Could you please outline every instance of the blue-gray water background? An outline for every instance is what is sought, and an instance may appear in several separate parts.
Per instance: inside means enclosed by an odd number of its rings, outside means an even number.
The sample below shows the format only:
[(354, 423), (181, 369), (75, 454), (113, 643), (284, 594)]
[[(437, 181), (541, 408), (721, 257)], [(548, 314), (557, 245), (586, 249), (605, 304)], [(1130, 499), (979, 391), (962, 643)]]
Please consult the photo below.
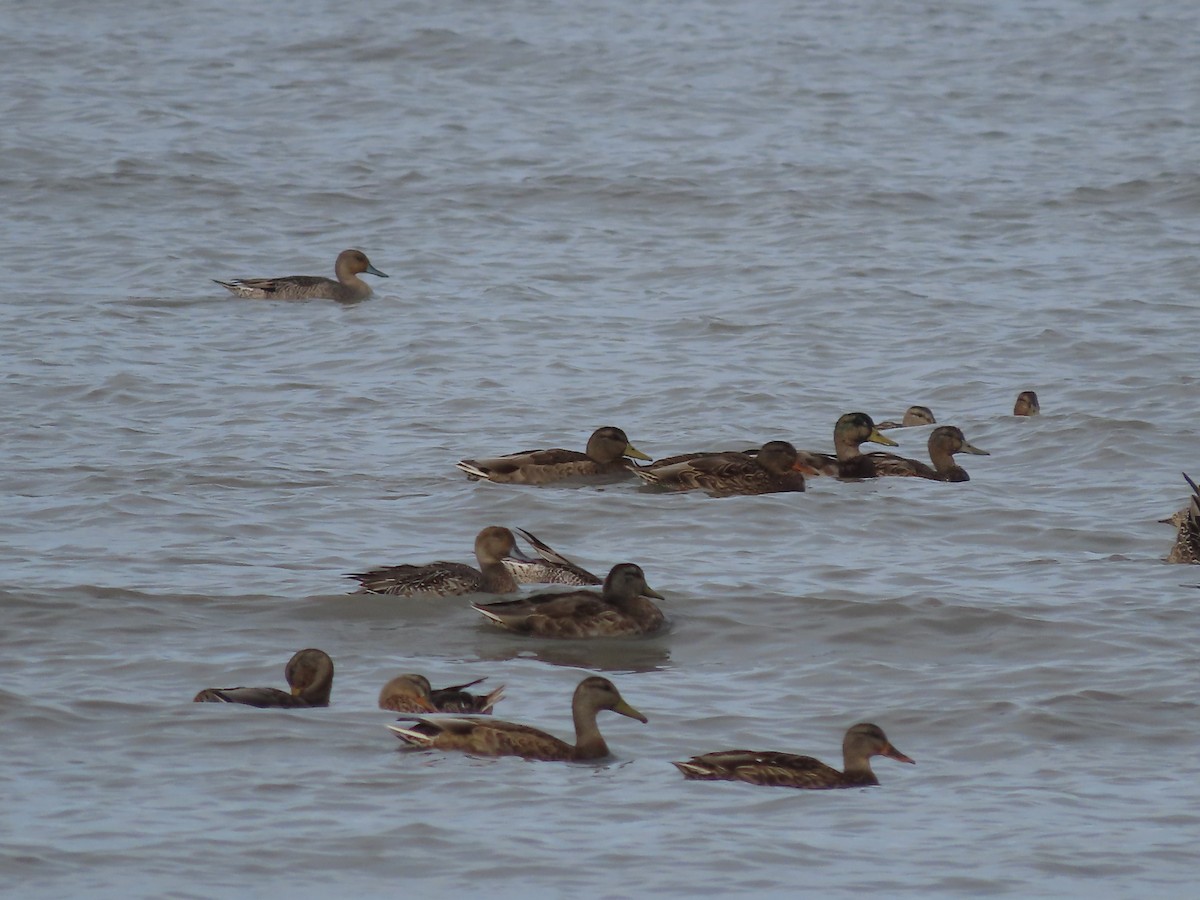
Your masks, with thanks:
[[(1196, 338), (1200, 229), (1200, 48), (1194, 2), (628, 2), (83, 2), (13, 0), (0, 8), (0, 229), (4, 249), (0, 402), (1, 877), (19, 897), (450, 896), (972, 895), (1128, 897), (1186, 893), (1196, 882), (1199, 799), (1196, 568), (1163, 564), (1173, 534), (1157, 521), (1183, 503), (1182, 469), (1200, 475)], [(634, 486), (542, 490), (471, 484), (452, 469), (455, 459), (541, 446), (580, 447), (595, 426), (618, 424), (650, 455), (784, 438), (821, 450), (843, 411), (892, 417), (921, 402), (994, 455), (965, 458), (970, 484), (813, 481), (807, 494), (725, 500), (648, 494)], [(525, 526), (592, 569), (637, 560), (666, 600), (674, 629), (655, 640), (567, 646), (510, 638), (485, 627), (464, 602), (348, 598), (342, 573), (381, 563), (469, 558), (475, 531), (490, 523)], [(583, 672), (604, 671), (651, 720), (601, 719), (616, 761), (590, 767), (398, 753), (374, 698), (384, 680), (403, 671), (508, 684), (500, 715), (569, 734), (569, 694)], [(918, 766), (877, 761), (878, 790), (812, 793), (683, 782), (668, 761), (733, 745), (793, 750), (836, 762), (844, 728), (875, 720)], [(361, 305), (238, 301), (209, 279), (330, 271), (337, 252), (353, 245), (391, 276)], [(302, 646), (324, 647), (338, 665), (331, 709), (284, 713), (189, 703), (200, 687), (283, 683), (283, 662)], [(1016, 393), (1037, 389), (1045, 414), (1027, 421), (1009, 416)], [(905, 454), (923, 457), (926, 429), (898, 432)]]

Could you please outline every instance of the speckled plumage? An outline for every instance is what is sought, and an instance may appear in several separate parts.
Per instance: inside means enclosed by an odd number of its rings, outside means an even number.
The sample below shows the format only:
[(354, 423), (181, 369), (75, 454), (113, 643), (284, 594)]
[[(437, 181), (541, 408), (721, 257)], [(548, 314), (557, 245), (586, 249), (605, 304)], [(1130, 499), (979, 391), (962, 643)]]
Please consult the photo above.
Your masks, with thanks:
[(805, 490), (804, 472), (809, 470), (797, 461), (797, 450), (787, 441), (770, 441), (755, 454), (727, 452), (635, 469), (636, 475), (647, 484), (673, 491), (703, 490), (715, 496), (753, 495), (780, 492), (800, 492)]
[(478, 533), (475, 542), (475, 553), (480, 569), (456, 562), (441, 561), (420, 565), (401, 565), (381, 567), (361, 573), (351, 573), (346, 576), (358, 580), (361, 585), (354, 593), (385, 594), (403, 596), (431, 595), (438, 596), (451, 596), (472, 593), (502, 594), (515, 592), (518, 585), (502, 560), (517, 552), (514, 536), (508, 529), (498, 526), (489, 526)]
[(296, 652), (285, 666), (285, 678), (291, 689), (290, 693), (274, 688), (258, 688), (244, 687), (203, 689), (194, 698), (194, 702), (237, 703), (261, 708), (282, 707), (288, 708), (305, 707), (328, 707), (330, 698), (334, 669), (331, 658), (321, 650), (309, 648)]
[(474, 686), (487, 679), (481, 678), (459, 685), (434, 690), (426, 676), (414, 673), (399, 675), (388, 681), (379, 692), (378, 705), (382, 709), (406, 713), (461, 713), (490, 714), (494, 705), (503, 698), (504, 686), (499, 686), (486, 694), (470, 694), (466, 689)]
[(596, 430), (589, 438), (585, 452), (563, 449), (529, 450), (494, 458), (465, 459), (458, 462), (455, 466), (473, 480), (483, 479), (500, 483), (541, 485), (572, 478), (624, 477), (629, 474), (629, 466), (624, 457), (647, 460), (651, 458), (632, 445), (622, 429), (611, 426), (605, 426)]
[(559, 584), (580, 586), (599, 585), (603, 583), (602, 579), (572, 561), (555, 550), (530, 532), (517, 527), (516, 531), (536, 550), (539, 558), (533, 559), (522, 556), (506, 556), (502, 561), (514, 578), (520, 584)]
[(728, 750), (709, 753), (673, 763), (686, 778), (696, 780), (732, 780), (767, 786), (783, 786), (804, 789), (827, 789), (875, 786), (879, 783), (870, 766), (871, 756), (882, 755), (906, 763), (915, 762), (894, 748), (878, 725), (861, 723), (849, 728), (843, 742), (844, 771), (839, 771), (814, 758), (777, 751)]
[(597, 676), (590, 676), (579, 683), (573, 696), (572, 711), (576, 735), (575, 744), (570, 744), (537, 728), (492, 718), (471, 719), (440, 716), (433, 718), (415, 717), (412, 727), (388, 726), (401, 740), (415, 747), (464, 752), (482, 756), (511, 756), (550, 761), (564, 761), (602, 759), (610, 754), (597, 725), (597, 714), (603, 710), (610, 710), (645, 723), (647, 718), (625, 702), (611, 680)]
[(1178, 530), (1175, 542), (1167, 557), (1167, 562), (1192, 564), (1200, 563), (1200, 487), (1184, 472), (1183, 476), (1192, 490), (1192, 496), (1187, 507), (1172, 517), (1172, 521), (1177, 521)]

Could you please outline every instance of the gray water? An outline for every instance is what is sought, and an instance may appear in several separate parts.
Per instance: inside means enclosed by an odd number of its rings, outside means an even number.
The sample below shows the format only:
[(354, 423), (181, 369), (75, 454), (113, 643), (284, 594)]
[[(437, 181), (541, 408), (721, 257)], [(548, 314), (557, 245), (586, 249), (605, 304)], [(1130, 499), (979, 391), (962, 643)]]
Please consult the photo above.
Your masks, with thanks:
[[(2, 618), (0, 884), (19, 897), (638, 896), (1155, 896), (1187, 894), (1198, 864), (1196, 568), (1163, 564), (1186, 470), (1197, 473), (1196, 285), (1200, 274), (1200, 47), (1192, 2), (838, 3), (259, 2), (12, 2), (0, 7), (0, 217), (4, 250), (0, 587)], [(651, 456), (782, 439), (828, 449), (834, 419), (852, 409), (892, 418), (921, 402), (993, 456), (965, 458), (969, 484), (812, 481), (808, 494), (726, 499), (648, 493), (633, 484), (535, 489), (470, 483), (452, 469), (456, 459), (543, 446), (581, 447), (594, 427), (615, 423)], [(666, 599), (672, 630), (651, 640), (557, 644), (488, 629), (464, 601), (350, 597), (343, 573), (381, 564), (469, 558), (474, 533), (491, 523), (526, 527), (594, 571), (636, 560)], [(402, 671), (508, 686), (497, 714), (568, 735), (570, 691), (584, 673), (605, 672), (650, 722), (601, 718), (615, 759), (593, 766), (399, 752), (374, 699), (381, 683)], [(842, 731), (856, 721), (876, 721), (917, 766), (878, 760), (879, 789), (820, 793), (683, 781), (668, 761), (729, 746), (789, 750), (837, 762)], [(360, 247), (390, 277), (361, 305), (234, 299), (209, 279), (330, 272), (343, 248)], [(283, 663), (306, 645), (328, 650), (338, 668), (329, 710), (269, 711), (189, 703), (203, 686), (283, 685)], [(1009, 416), (1017, 392), (1039, 391), (1041, 418)], [(894, 432), (906, 456), (923, 457), (927, 428)]]

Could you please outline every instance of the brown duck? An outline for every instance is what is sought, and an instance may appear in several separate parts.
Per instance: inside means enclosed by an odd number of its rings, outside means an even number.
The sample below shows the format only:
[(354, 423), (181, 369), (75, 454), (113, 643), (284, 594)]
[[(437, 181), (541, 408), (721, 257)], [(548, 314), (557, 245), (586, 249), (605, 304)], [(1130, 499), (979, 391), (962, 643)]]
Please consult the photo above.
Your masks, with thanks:
[(860, 445), (866, 441), (891, 446), (897, 446), (897, 442), (881, 434), (869, 415), (861, 412), (843, 414), (835, 424), (834, 433), (835, 455), (800, 451), (799, 460), (821, 474), (847, 478), (867, 478), (876, 476), (875, 468), (868, 456), (861, 453)]
[(490, 526), (480, 531), (475, 540), (475, 553), (480, 569), (462, 563), (442, 561), (421, 565), (401, 565), (381, 567), (361, 573), (351, 573), (346, 576), (360, 581), (360, 587), (353, 593), (362, 594), (384, 594), (406, 596), (426, 595), (447, 596), (475, 593), (503, 594), (515, 592), (519, 587), (502, 560), (509, 556), (520, 556), (512, 532), (500, 526)]
[(519, 528), (514, 529), (533, 547), (539, 558), (535, 559), (522, 556), (505, 556), (503, 563), (519, 584), (560, 584), (581, 586), (600, 585), (603, 580), (566, 557), (528, 531)]
[(1036, 392), (1030, 390), (1020, 392), (1015, 402), (1013, 413), (1014, 416), (1035, 416), (1040, 414), (1040, 404)]
[(754, 495), (779, 492), (801, 492), (805, 490), (804, 473), (815, 474), (814, 470), (799, 461), (795, 447), (787, 441), (770, 441), (755, 453), (727, 452), (673, 461), (668, 460), (634, 471), (647, 484), (673, 491), (704, 490), (714, 496)]
[(471, 605), (498, 626), (516, 633), (541, 637), (568, 638), (621, 637), (651, 634), (663, 628), (667, 622), (662, 612), (649, 598), (664, 598), (648, 586), (642, 569), (633, 563), (623, 563), (612, 567), (599, 593), (589, 590), (538, 594), (515, 600)]
[(415, 747), (464, 752), (481, 756), (516, 756), (528, 759), (564, 761), (601, 759), (611, 755), (595, 721), (600, 710), (609, 710), (645, 723), (647, 718), (623, 700), (615, 685), (605, 677), (591, 676), (581, 681), (574, 693), (572, 708), (576, 737), (573, 745), (533, 727), (491, 718), (417, 717), (412, 727), (388, 726), (401, 740)]
[(1167, 557), (1167, 562), (1178, 563), (1200, 563), (1200, 487), (1186, 474), (1182, 474), (1193, 492), (1188, 505), (1167, 520), (1178, 527), (1177, 539)]
[(931, 432), (928, 442), (928, 448), (933, 467), (919, 461), (885, 453), (873, 453), (868, 455), (874, 466), (876, 476), (912, 476), (948, 482), (965, 482), (970, 480), (969, 474), (954, 462), (953, 455), (961, 452), (979, 455), (990, 455), (987, 451), (981, 450), (967, 442), (960, 429), (953, 426), (939, 426)]
[(906, 410), (900, 422), (886, 421), (876, 425), (877, 429), (884, 430), (931, 425), (936, 424), (934, 415), (929, 407), (918, 405), (913, 405)]
[(214, 280), (237, 296), (254, 299), (279, 299), (288, 300), (311, 299), (329, 299), (347, 303), (363, 300), (372, 294), (372, 288), (358, 277), (359, 273), (366, 273), (385, 278), (389, 276), (373, 266), (362, 251), (355, 249), (348, 249), (340, 253), (335, 263), (336, 281), (320, 276), (287, 276), (272, 278), (258, 278), (236, 279), (227, 282)]
[(629, 464), (625, 461), (626, 457), (647, 460), (651, 458), (632, 445), (622, 429), (611, 426), (598, 428), (589, 438), (585, 452), (563, 449), (529, 450), (494, 458), (460, 460), (455, 466), (473, 480), (482, 479), (502, 483), (541, 485), (570, 478), (587, 478), (623, 476), (628, 474)]
[(874, 786), (880, 784), (870, 766), (870, 757), (880, 755), (902, 762), (916, 764), (913, 760), (893, 747), (882, 730), (875, 724), (862, 723), (849, 728), (843, 742), (844, 771), (839, 771), (811, 757), (776, 751), (727, 750), (705, 754), (686, 761), (673, 763), (686, 778), (700, 780), (731, 780), (769, 786), (783, 786), (805, 789), (826, 789)]
[(386, 683), (380, 692), (378, 704), (381, 709), (407, 713), (419, 713), (428, 712), (490, 714), (495, 703), (503, 698), (504, 686), (500, 686), (486, 694), (471, 694), (465, 690), (480, 683), (486, 678), (480, 678), (464, 684), (434, 690), (428, 679), (422, 675), (413, 673), (397, 676)]
[(295, 653), (285, 666), (285, 677), (291, 693), (268, 687), (211, 688), (200, 691), (194, 698), (194, 702), (214, 702), (243, 704), (261, 708), (280, 707), (325, 707), (329, 705), (334, 669), (331, 658), (321, 650), (310, 648)]

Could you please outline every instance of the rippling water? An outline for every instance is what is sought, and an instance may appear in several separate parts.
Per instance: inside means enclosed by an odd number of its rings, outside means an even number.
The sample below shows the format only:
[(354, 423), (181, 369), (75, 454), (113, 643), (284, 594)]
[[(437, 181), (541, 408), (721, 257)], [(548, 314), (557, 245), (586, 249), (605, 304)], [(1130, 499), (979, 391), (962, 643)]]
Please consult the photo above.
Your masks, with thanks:
[[(23, 896), (328, 896), (487, 891), (498, 896), (928, 895), (1119, 896), (1177, 894), (1195, 883), (1198, 569), (1162, 563), (1173, 535), (1156, 521), (1180, 506), (1197, 457), (1195, 329), (1200, 200), (1194, 7), (1184, 2), (727, 4), (369, 3), (47, 3), (0, 10), (0, 224), (5, 238), (2, 577), (3, 879)], [(836, 416), (855, 408), (893, 418), (922, 402), (993, 456), (965, 458), (970, 484), (813, 481), (807, 494), (727, 499), (647, 493), (636, 486), (525, 489), (467, 482), (454, 460), (539, 446), (580, 447), (595, 426), (618, 424), (650, 455), (779, 439), (826, 449)], [(474, 533), (489, 523), (525, 526), (594, 571), (633, 559), (666, 597), (672, 631), (648, 641), (554, 644), (489, 631), (463, 601), (347, 597), (342, 573), (391, 562), (469, 558)], [(374, 700), (380, 684), (401, 671), (508, 684), (499, 715), (568, 734), (570, 693), (583, 672), (604, 671), (650, 720), (601, 719), (616, 760), (593, 766), (398, 753)], [(881, 789), (823, 794), (682, 781), (668, 761), (741, 744), (837, 758), (845, 727), (875, 720), (918, 766), (878, 761)], [(209, 279), (330, 271), (337, 252), (353, 245), (391, 276), (365, 304), (245, 302)], [(325, 648), (338, 666), (330, 710), (284, 712), (190, 704), (200, 687), (282, 683), (283, 663), (305, 645)], [(1007, 414), (1021, 389), (1038, 390), (1044, 415), (1024, 421)], [(905, 454), (922, 457), (927, 428), (895, 432)]]

